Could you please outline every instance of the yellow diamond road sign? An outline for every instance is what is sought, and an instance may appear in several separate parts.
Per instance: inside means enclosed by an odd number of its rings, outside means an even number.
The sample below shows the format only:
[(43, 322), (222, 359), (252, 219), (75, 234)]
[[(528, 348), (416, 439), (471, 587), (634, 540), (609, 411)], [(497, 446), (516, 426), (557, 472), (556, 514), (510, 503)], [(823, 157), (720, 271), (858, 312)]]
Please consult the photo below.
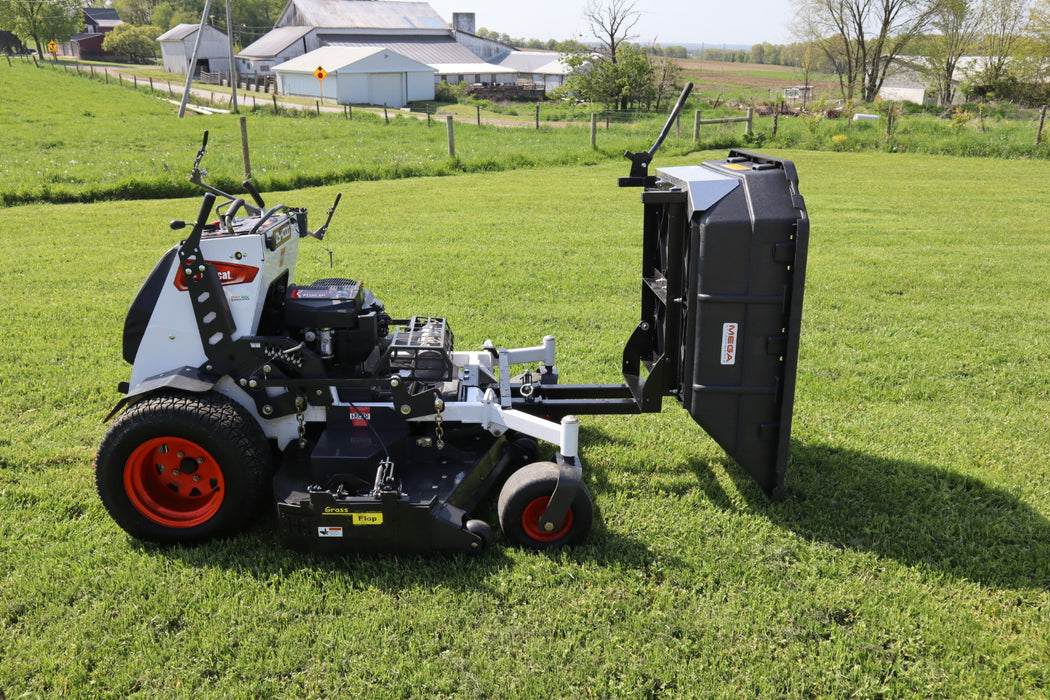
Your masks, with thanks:
[(56, 53), (57, 51), (58, 46), (56, 42), (54, 41), (50, 41), (48, 45), (48, 51), (51, 53)]
[(327, 72), (322, 66), (318, 66), (314, 73), (315, 77), (320, 81), (322, 81), (327, 77)]

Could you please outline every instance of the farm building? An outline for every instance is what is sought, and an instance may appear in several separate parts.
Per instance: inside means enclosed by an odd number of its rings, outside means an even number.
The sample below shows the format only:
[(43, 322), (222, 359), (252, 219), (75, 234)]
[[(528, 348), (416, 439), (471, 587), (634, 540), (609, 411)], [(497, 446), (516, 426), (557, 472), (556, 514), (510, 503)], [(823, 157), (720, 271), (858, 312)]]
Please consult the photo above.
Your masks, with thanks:
[(489, 59), (501, 67), (513, 70), (516, 75), (516, 82), (520, 83), (527, 82), (551, 91), (564, 85), (566, 78), (570, 72), (570, 68), (564, 62), (560, 53), (551, 51), (535, 50), (511, 50)]
[[(937, 104), (938, 98), (937, 91), (931, 86), (920, 57), (900, 57), (893, 61), (878, 96), (885, 100), (908, 101), (918, 104)], [(952, 85), (953, 89), (953, 104), (962, 104), (965, 100), (965, 96), (960, 88), (963, 83), (974, 79), (987, 63), (987, 58), (980, 56), (962, 56), (959, 60), (953, 75)]]
[(123, 23), (114, 8), (83, 8), (84, 30), (75, 34), (62, 47), (62, 54), (68, 56), (79, 59), (97, 58), (107, 55), (113, 55), (103, 50), (102, 45), (106, 34), (116, 26)]
[(474, 35), (474, 13), (454, 13), (453, 29), (426, 2), (390, 2), (382, 0), (290, 0), (273, 30), (237, 54), (239, 70), (244, 74), (266, 74), (282, 63), (322, 47), (385, 49), (407, 58), (432, 67), (435, 84), (443, 80), (451, 83), (514, 83), (519, 72), (518, 68), (498, 65), (491, 58), (512, 53), (511, 47)]
[[(330, 46), (320, 48), (275, 66), (278, 91), (284, 94), (317, 97), (323, 93), (325, 97), (334, 97), (339, 104), (373, 104), (399, 108), (414, 100), (430, 100), (434, 98), (433, 68), (388, 49), (369, 47), (339, 47)], [(318, 68), (323, 68), (327, 75), (322, 82), (316, 75)]]
[[(175, 73), (186, 74), (189, 60), (192, 56), (199, 28), (198, 24), (180, 24), (156, 38), (160, 45), (164, 70)], [(215, 72), (228, 73), (230, 69), (230, 51), (227, 35), (206, 24), (198, 52), (196, 65), (193, 69), (194, 75), (204, 72)]]

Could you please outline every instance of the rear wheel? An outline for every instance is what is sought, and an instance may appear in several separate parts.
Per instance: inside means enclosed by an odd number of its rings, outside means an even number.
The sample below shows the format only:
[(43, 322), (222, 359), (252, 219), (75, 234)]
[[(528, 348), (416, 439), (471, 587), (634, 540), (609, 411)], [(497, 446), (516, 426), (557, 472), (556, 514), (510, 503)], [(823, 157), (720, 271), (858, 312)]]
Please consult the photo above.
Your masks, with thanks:
[(536, 549), (550, 549), (581, 542), (589, 532), (593, 521), (593, 501), (585, 485), (581, 483), (568, 512), (560, 527), (551, 531), (546, 530), (539, 524), (558, 482), (559, 466), (550, 462), (539, 462), (528, 465), (517, 471), (509, 478), (501, 491), (498, 503), (498, 514), (500, 525), (505, 535), (515, 544)]
[(135, 403), (115, 421), (102, 441), (96, 461), (96, 483), (101, 500), (114, 520), (133, 537), (164, 543), (189, 543), (235, 534), (251, 522), (272, 475), (272, 461), (268, 443), (257, 423), (243, 407), (218, 394), (171, 394), (153, 396)]

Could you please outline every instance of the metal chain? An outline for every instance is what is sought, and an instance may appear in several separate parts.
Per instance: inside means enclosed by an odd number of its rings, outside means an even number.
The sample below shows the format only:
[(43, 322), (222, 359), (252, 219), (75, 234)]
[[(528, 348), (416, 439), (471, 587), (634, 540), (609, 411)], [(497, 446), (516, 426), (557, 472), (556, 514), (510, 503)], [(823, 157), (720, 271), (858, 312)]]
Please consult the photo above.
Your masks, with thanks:
[(305, 448), (307, 443), (306, 437), (305, 436), (306, 432), (304, 423), (305, 419), (304, 410), (306, 403), (305, 398), (301, 396), (297, 397), (295, 402), (296, 410), (296, 417), (298, 425), (298, 443), (300, 448)]
[(438, 450), (442, 450), (445, 445), (443, 438), (444, 433), (443, 424), (443, 415), (444, 403), (441, 398), (435, 399), (434, 407), (436, 412), (435, 423), (436, 424), (435, 431), (436, 440), (435, 445)]

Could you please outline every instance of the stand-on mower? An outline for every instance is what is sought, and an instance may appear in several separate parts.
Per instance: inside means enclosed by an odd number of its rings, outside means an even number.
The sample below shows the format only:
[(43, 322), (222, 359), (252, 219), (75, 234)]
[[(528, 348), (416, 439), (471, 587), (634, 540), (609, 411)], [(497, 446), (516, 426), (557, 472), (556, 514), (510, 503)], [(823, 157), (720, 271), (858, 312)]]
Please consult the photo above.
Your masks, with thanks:
[[(339, 198), (319, 230), (309, 231), (305, 209), (266, 205), (248, 180), (249, 202), (202, 182), (207, 132), (190, 178), (206, 192), (188, 236), (162, 257), (132, 302), (123, 332), (123, 356), (133, 367), (96, 458), (96, 481), (101, 500), (115, 521), (134, 537), (164, 543), (191, 543), (229, 535), (246, 528), (268, 493), (275, 499), (281, 544), (310, 552), (482, 550), (493, 540), (493, 529), (475, 516), (484, 499), (498, 487), (498, 519), (507, 541), (541, 550), (583, 541), (592, 525), (594, 504), (582, 478), (576, 415), (658, 413), (664, 396), (672, 395), (773, 499), (783, 495), (793, 406), (809, 224), (792, 162), (734, 150), (723, 160), (648, 172), (648, 166), (689, 94), (687, 88), (651, 150), (626, 154), (633, 166), (619, 185), (642, 188), (643, 238), (640, 320), (623, 351), (622, 384), (590, 385), (559, 384), (554, 338), (548, 335), (536, 347), (457, 350), (446, 318), (398, 318), (355, 279), (323, 279), (300, 285), (294, 273), (301, 238), (323, 238)], [(557, 446), (555, 461), (539, 461), (539, 440)]]

